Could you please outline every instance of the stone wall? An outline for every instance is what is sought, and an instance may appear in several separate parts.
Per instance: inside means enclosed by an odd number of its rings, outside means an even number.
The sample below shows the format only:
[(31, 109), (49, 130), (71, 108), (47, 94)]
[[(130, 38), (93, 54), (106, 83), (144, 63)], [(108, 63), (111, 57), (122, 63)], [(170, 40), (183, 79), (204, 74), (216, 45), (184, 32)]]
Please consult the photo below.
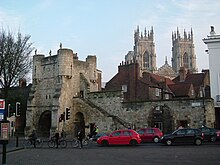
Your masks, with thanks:
[(149, 126), (147, 127), (152, 127), (151, 123), (153, 119), (150, 116), (152, 115), (152, 111), (154, 111), (156, 107), (160, 106), (164, 114), (166, 110), (169, 115), (162, 121), (164, 122), (167, 120), (171, 120), (170, 125), (168, 125), (172, 128), (165, 128), (163, 129), (173, 131), (179, 127), (179, 121), (187, 121), (187, 127), (199, 127), (203, 124), (205, 120), (207, 126), (214, 127), (215, 121), (215, 113), (212, 99), (205, 99), (205, 109), (203, 103), (204, 99), (190, 99), (168, 100), (155, 101), (141, 102), (134, 102), (136, 103), (128, 102), (129, 103), (124, 102), (120, 92), (108, 92), (100, 93), (94, 92), (89, 94), (89, 100), (98, 106), (103, 108), (109, 113), (119, 117), (137, 128), (144, 127)]

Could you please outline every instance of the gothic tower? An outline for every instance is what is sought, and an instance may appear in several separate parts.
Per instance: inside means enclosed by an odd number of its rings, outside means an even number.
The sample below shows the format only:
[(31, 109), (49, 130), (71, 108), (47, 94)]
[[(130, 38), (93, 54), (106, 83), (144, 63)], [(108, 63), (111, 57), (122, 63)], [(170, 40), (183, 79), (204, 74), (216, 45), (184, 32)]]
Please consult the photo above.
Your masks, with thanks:
[(178, 27), (176, 32), (172, 32), (172, 67), (175, 72), (178, 73), (180, 69), (180, 67), (184, 67), (191, 72), (194, 73), (198, 71), (196, 67), (196, 55), (194, 50), (193, 37), (193, 32), (191, 28), (191, 32), (188, 33), (188, 37), (186, 32), (184, 28), (184, 34), (183, 38), (181, 38), (179, 32)]
[(130, 51), (125, 57), (125, 62), (133, 61), (134, 60), (139, 63), (140, 69), (141, 70), (140, 72), (142, 73), (146, 71), (149, 72), (154, 72), (156, 69), (156, 57), (154, 40), (154, 36), (153, 27), (151, 28), (150, 33), (148, 30), (148, 33), (145, 27), (144, 34), (141, 32), (140, 34), (139, 27), (137, 27), (137, 29), (134, 33), (134, 51)]

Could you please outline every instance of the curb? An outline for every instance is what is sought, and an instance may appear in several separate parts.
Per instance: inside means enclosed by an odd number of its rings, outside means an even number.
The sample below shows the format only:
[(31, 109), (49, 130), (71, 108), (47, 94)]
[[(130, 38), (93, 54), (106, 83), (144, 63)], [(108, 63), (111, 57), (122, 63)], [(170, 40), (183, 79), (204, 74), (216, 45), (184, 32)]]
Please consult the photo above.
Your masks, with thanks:
[[(12, 148), (6, 149), (6, 153), (8, 153), (21, 150), (25, 148), (23, 147), (19, 147), (15, 148)], [(0, 151), (0, 154), (2, 154), (2, 151)]]

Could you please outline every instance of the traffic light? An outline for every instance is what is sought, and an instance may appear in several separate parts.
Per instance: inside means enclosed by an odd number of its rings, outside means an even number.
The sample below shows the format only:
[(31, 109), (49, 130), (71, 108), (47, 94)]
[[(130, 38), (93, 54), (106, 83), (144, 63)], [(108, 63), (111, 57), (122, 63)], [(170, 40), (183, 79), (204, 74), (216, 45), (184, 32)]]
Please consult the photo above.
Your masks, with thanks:
[(66, 108), (65, 117), (66, 115), (66, 120), (69, 120), (70, 118), (70, 108)]
[(60, 115), (59, 120), (59, 122), (65, 121), (65, 111), (64, 113)]
[(20, 116), (21, 112), (21, 107), (20, 102), (16, 102), (16, 111), (15, 115), (18, 116)]

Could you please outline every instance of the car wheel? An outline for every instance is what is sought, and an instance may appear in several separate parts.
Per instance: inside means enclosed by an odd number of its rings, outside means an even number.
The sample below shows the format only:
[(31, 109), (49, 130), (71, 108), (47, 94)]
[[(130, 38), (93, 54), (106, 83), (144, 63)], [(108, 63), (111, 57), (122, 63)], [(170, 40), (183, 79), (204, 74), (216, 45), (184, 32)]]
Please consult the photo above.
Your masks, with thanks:
[(130, 145), (135, 146), (138, 144), (136, 140), (131, 140), (130, 143)]
[(158, 143), (159, 142), (159, 138), (158, 137), (154, 137), (153, 140), (154, 143)]
[(108, 146), (109, 144), (107, 140), (103, 140), (101, 143), (102, 146)]
[(216, 136), (212, 136), (210, 140), (211, 142), (215, 142), (216, 140)]
[(168, 146), (172, 145), (172, 142), (169, 138), (167, 141), (166, 139), (166, 143)]
[(196, 145), (201, 145), (202, 141), (201, 139), (196, 139), (195, 142)]

